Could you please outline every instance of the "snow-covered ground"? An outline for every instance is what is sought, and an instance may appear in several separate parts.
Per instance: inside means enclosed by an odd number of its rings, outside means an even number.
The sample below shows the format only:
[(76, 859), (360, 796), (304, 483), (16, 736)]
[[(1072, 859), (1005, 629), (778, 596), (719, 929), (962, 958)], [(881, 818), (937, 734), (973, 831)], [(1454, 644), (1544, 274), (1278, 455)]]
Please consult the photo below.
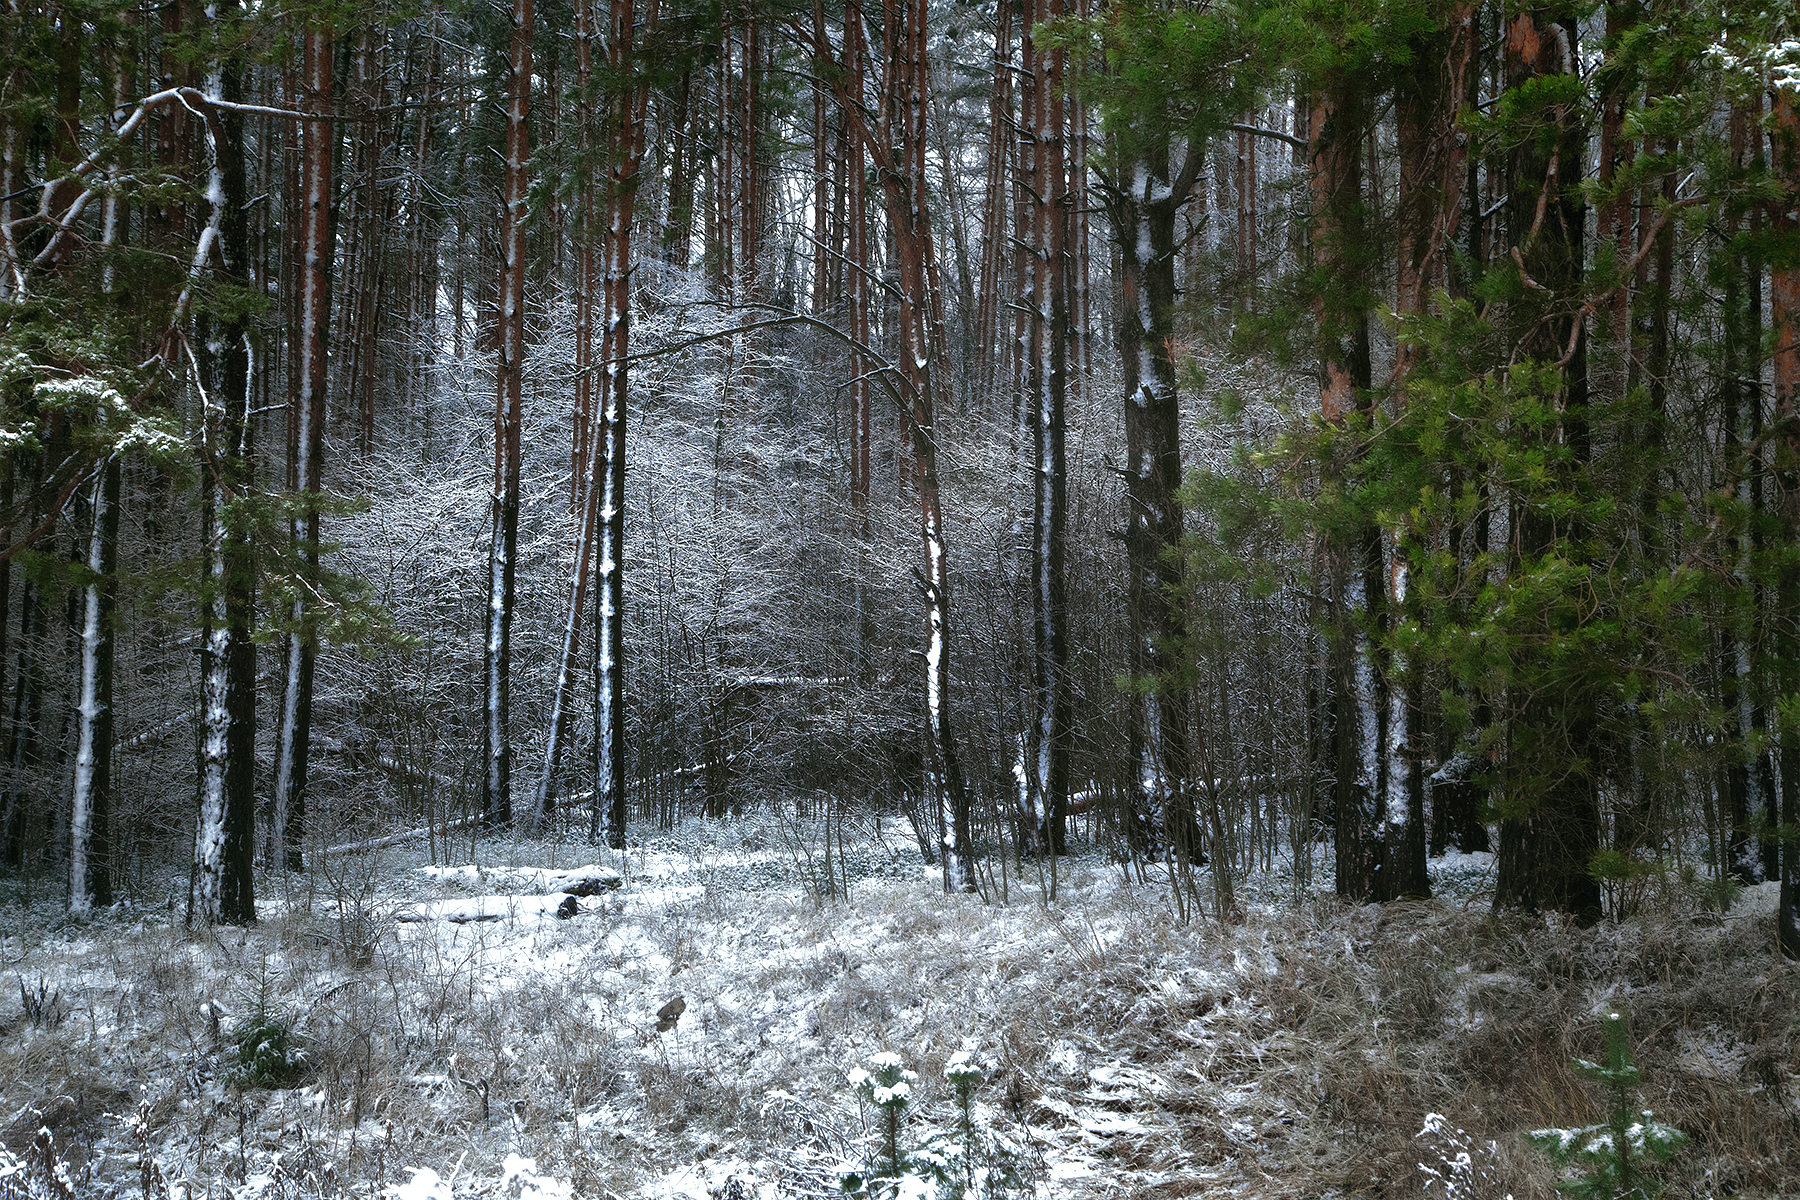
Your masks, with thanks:
[[(1487, 855), (1436, 861), (1439, 901), (1350, 910), (1295, 886), (1281, 867), (1241, 887), (1257, 903), (1242, 925), (1178, 919), (1167, 879), (1130, 874), (1094, 853), (1062, 861), (1052, 902), (1032, 869), (1006, 880), (1006, 896), (947, 896), (913, 852), (853, 846), (847, 896), (820, 896), (806, 854), (711, 830), (597, 861), (585, 842), (463, 844), (463, 860), (434, 866), (406, 848), (286, 881), (255, 928), (186, 935), (168, 912), (114, 912), (86, 926), (29, 913), (2, 946), (24, 998), (0, 1040), (0, 1196), (54, 1195), (46, 1169), (62, 1161), (76, 1197), (634, 1197), (652, 1200), (826, 1196), (902, 1157), (902, 1195), (1094, 1196), (1441, 1194), (1464, 1127), (1473, 1153), (1457, 1196), (1539, 1195), (1552, 1177), (1508, 1132), (1550, 1123), (1556, 1105), (1581, 1104), (1581, 1086), (1545, 1077), (1536, 1101), (1526, 1066), (1563, 1063), (1598, 1006), (1644, 999), (1642, 954), (1668, 952), (1678, 935), (1661, 926), (1593, 932), (1484, 920)], [(1729, 1020), (1699, 1019), (1671, 1032), (1670, 1070), (1719, 1090), (1759, 1088), (1779, 1118), (1800, 1119), (1800, 1074), (1763, 1061)], [(1671, 917), (1680, 937), (1753, 943), (1767, 898), (1752, 893), (1724, 922), (1701, 930)], [(1551, 1047), (1521, 1046), (1519, 1064), (1487, 1060), (1548, 1020), (1569, 1024)], [(871, 1083), (872, 1060), (914, 1077), (898, 1091)], [(264, 1057), (245, 1059), (243, 1031), (263, 1028)], [(1616, 955), (1616, 961), (1570, 965), (1557, 954)], [(51, 1127), (50, 1153), (31, 1144), (38, 1125)]]

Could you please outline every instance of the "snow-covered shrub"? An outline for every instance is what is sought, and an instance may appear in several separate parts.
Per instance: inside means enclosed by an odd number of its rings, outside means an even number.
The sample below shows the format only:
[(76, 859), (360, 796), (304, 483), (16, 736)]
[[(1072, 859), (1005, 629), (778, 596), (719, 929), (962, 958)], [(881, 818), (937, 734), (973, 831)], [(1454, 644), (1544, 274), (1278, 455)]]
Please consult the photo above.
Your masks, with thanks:
[(1416, 1138), (1427, 1160), (1419, 1162), (1419, 1170), (1427, 1177), (1422, 1190), (1427, 1197), (1442, 1197), (1446, 1200), (1471, 1200), (1498, 1190), (1496, 1163), (1498, 1145), (1492, 1141), (1477, 1145), (1476, 1139), (1440, 1114), (1428, 1113)]
[(1024, 1156), (1003, 1137), (982, 1128), (981, 1114), (974, 1100), (975, 1089), (994, 1074), (995, 1064), (964, 1049), (952, 1055), (945, 1067), (945, 1077), (953, 1089), (957, 1111), (957, 1127), (953, 1141), (946, 1144), (949, 1170), (938, 1178), (940, 1196), (948, 1200), (994, 1200), (1014, 1194), (1028, 1195), (1032, 1193)]
[(296, 1086), (310, 1074), (318, 1063), (310, 1040), (295, 1030), (292, 1016), (272, 1001), (273, 978), (265, 965), (257, 980), (249, 1013), (230, 1033), (231, 1052), (229, 1067), (234, 1080), (243, 1088), (281, 1089)]
[(303, 1081), (316, 1064), (306, 1039), (293, 1030), (285, 1014), (265, 1011), (239, 1025), (233, 1034), (234, 1054), (231, 1066), (236, 1079), (243, 1087), (274, 1089), (291, 1087)]
[(1654, 1166), (1669, 1159), (1687, 1139), (1678, 1129), (1655, 1121), (1649, 1109), (1634, 1114), (1630, 1098), (1640, 1079), (1640, 1071), (1633, 1063), (1623, 1015), (1614, 1012), (1606, 1018), (1604, 1064), (1577, 1059), (1576, 1068), (1583, 1075), (1602, 1084), (1609, 1097), (1609, 1120), (1582, 1128), (1548, 1128), (1530, 1132), (1527, 1137), (1560, 1164), (1577, 1168), (1583, 1173), (1558, 1185), (1559, 1189), (1573, 1196), (1603, 1200), (1652, 1200), (1664, 1187), (1651, 1172)]
[[(868, 1182), (872, 1186), (879, 1177), (896, 1182), (903, 1178), (905, 1165), (899, 1135), (918, 1075), (904, 1066), (898, 1055), (891, 1052), (880, 1052), (868, 1058), (868, 1069), (857, 1067), (850, 1072), (849, 1081), (864, 1101), (874, 1106), (881, 1115), (882, 1154), (887, 1159), (888, 1171), (885, 1177), (877, 1176), (872, 1168)], [(846, 1187), (847, 1193), (864, 1190), (859, 1182), (857, 1187)]]
[(898, 1055), (883, 1052), (868, 1059), (868, 1069), (856, 1068), (849, 1077), (863, 1101), (876, 1107), (882, 1117), (880, 1155), (862, 1172), (845, 1173), (839, 1181), (845, 1195), (901, 1200), (993, 1200), (1032, 1193), (1023, 1153), (1003, 1138), (984, 1129), (980, 1108), (974, 1100), (974, 1089), (991, 1074), (992, 1065), (968, 1051), (959, 1051), (947, 1061), (944, 1074), (954, 1094), (957, 1113), (954, 1130), (925, 1124), (914, 1147), (904, 1148), (900, 1136), (919, 1076), (903, 1067)]
[(49, 1128), (40, 1128), (23, 1157), (15, 1156), (4, 1144), (0, 1144), (0, 1200), (74, 1200), (80, 1193), (74, 1180), (74, 1171), (55, 1148), (54, 1141)]
[[(573, 1194), (572, 1185), (538, 1171), (536, 1160), (511, 1152), (505, 1158), (500, 1179), (490, 1186), (473, 1179), (463, 1184), (463, 1195), (501, 1196), (513, 1200), (570, 1200)], [(457, 1177), (461, 1165), (446, 1178), (431, 1168), (411, 1168), (411, 1180), (405, 1183), (391, 1185), (380, 1191), (381, 1200), (451, 1200), (458, 1195)]]

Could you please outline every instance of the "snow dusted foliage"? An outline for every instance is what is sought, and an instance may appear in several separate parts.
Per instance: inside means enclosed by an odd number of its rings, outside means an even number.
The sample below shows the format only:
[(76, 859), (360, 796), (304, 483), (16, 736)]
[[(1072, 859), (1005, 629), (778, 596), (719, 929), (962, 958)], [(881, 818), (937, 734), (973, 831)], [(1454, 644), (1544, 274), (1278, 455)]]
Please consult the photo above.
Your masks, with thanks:
[[(81, 1198), (207, 1193), (245, 1200), (433, 1200), (515, 1196), (562, 1200), (773, 1200), (833, 1194), (854, 1173), (870, 1195), (993, 1200), (1099, 1200), (1131, 1192), (1292, 1197), (1373, 1193), (1488, 1200), (1549, 1193), (1553, 1166), (1523, 1142), (1547, 1094), (1577, 1095), (1565, 1048), (1601, 1058), (1594, 1004), (1629, 991), (1638, 1020), (1659, 1031), (1639, 1049), (1664, 1121), (1698, 1132), (1665, 1176), (1683, 1186), (1790, 1194), (1800, 1182), (1783, 1154), (1800, 1036), (1800, 983), (1765, 951), (1773, 884), (1750, 890), (1726, 923), (1702, 927), (1681, 919), (1596, 930), (1487, 917), (1473, 890), (1492, 885), (1490, 856), (1445, 863), (1433, 883), (1442, 900), (1388, 909), (1280, 902), (1294, 887), (1285, 866), (1243, 882), (1244, 925), (1177, 921), (1161, 871), (1138, 883), (1080, 842), (1062, 863), (1058, 901), (1016, 883), (1010, 905), (945, 893), (910, 849), (856, 837), (845, 846), (848, 888), (821, 906), (773, 818), (687, 823), (678, 836), (636, 847), (597, 870), (586, 840), (452, 842), (434, 867), (421, 843), (369, 860), (374, 936), (361, 966), (337, 938), (338, 903), (326, 890), (265, 897), (259, 926), (192, 939), (164, 912), (98, 918), (69, 938), (36, 934), (60, 906), (23, 911), (11, 968), (61, 994), (78, 1021), (12, 1023), (0, 1050), (0, 1144), (48, 1183), (27, 1147), (43, 1125)], [(256, 1013), (280, 1013), (313, 1057), (297, 1086), (235, 1090), (231, 1069)], [(583, 891), (566, 920), (545, 913), (559, 888)], [(312, 877), (354, 873), (342, 857), (318, 855)], [(458, 910), (491, 914), (485, 921), (393, 919)], [(658, 1014), (679, 994), (686, 1012), (659, 1032)]]
[(1416, 1137), (1421, 1156), (1418, 1168), (1424, 1178), (1422, 1193), (1433, 1200), (1468, 1200), (1490, 1194), (1499, 1186), (1498, 1143), (1492, 1140), (1481, 1143), (1439, 1113), (1426, 1113), (1420, 1133)]
[[(575, 1194), (569, 1184), (539, 1173), (535, 1160), (512, 1153), (506, 1157), (498, 1183), (499, 1195), (516, 1200), (573, 1200)], [(381, 1193), (383, 1200), (452, 1200), (459, 1195), (469, 1195), (466, 1185), (460, 1193), (457, 1188), (457, 1172), (453, 1171), (447, 1179), (432, 1168), (413, 1168), (411, 1180), (386, 1188)]]

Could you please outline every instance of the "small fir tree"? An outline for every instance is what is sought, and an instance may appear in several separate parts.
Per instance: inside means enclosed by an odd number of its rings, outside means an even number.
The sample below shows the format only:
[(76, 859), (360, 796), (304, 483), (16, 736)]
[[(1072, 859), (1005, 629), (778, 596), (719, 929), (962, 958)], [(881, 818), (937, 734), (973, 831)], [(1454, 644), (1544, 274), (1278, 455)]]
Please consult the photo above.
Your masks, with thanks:
[(1609, 1119), (1599, 1124), (1569, 1129), (1548, 1128), (1529, 1132), (1528, 1138), (1561, 1165), (1575, 1167), (1583, 1173), (1558, 1185), (1560, 1191), (1587, 1200), (1653, 1200), (1664, 1188), (1651, 1172), (1654, 1165), (1667, 1161), (1687, 1139), (1678, 1129), (1655, 1121), (1649, 1109), (1633, 1112), (1630, 1101), (1642, 1075), (1633, 1061), (1623, 1015), (1614, 1012), (1606, 1018), (1604, 1064), (1579, 1059), (1574, 1063), (1581, 1075), (1600, 1083), (1608, 1093)]

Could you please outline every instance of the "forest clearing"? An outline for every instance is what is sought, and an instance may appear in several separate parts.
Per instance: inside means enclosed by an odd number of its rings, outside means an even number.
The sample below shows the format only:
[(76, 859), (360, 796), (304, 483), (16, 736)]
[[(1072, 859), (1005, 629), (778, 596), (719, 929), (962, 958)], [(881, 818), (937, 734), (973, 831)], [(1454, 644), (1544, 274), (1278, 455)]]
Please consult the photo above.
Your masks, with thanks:
[[(1064, 862), (1054, 904), (1036, 878), (1010, 881), (1008, 901), (946, 893), (912, 850), (858, 837), (827, 876), (802, 848), (822, 831), (763, 814), (728, 826), (693, 825), (592, 869), (585, 841), (455, 843), (434, 868), (418, 843), (336, 866), (276, 898), (258, 927), (187, 936), (172, 905), (72, 925), (42, 903), (4, 941), (6, 970), (37, 1003), (7, 1015), (0, 1051), (8, 1197), (515, 1197), (769, 1200), (840, 1195), (844, 1179), (884, 1173), (881, 1109), (859, 1097), (851, 1071), (888, 1052), (918, 1077), (899, 1132), (905, 1156), (936, 1150), (940, 1176), (908, 1158), (905, 1187), (872, 1182), (868, 1195), (1003, 1197), (1352, 1196), (1550, 1197), (1557, 1173), (1524, 1132), (1600, 1120), (1600, 1094), (1570, 1063), (1597, 1056), (1606, 1009), (1628, 1011), (1643, 1082), (1637, 1100), (1690, 1138), (1660, 1175), (1671, 1196), (1784, 1196), (1800, 1186), (1794, 1127), (1800, 1108), (1800, 1006), (1795, 973), (1768, 953), (1772, 885), (1744, 892), (1726, 914), (1670, 879), (1630, 919), (1597, 927), (1489, 916), (1491, 855), (1440, 859), (1434, 901), (1347, 909), (1325, 892), (1297, 901), (1282, 865), (1246, 882), (1244, 923), (1177, 922), (1166, 889), (1086, 851)], [(47, 1125), (72, 1189), (46, 1186), (34, 1137)], [(947, 1065), (961, 1051), (973, 1062), (967, 1140)], [(566, 920), (543, 897), (603, 878)], [(686, 1007), (672, 1022), (656, 1015), (679, 995)]]

